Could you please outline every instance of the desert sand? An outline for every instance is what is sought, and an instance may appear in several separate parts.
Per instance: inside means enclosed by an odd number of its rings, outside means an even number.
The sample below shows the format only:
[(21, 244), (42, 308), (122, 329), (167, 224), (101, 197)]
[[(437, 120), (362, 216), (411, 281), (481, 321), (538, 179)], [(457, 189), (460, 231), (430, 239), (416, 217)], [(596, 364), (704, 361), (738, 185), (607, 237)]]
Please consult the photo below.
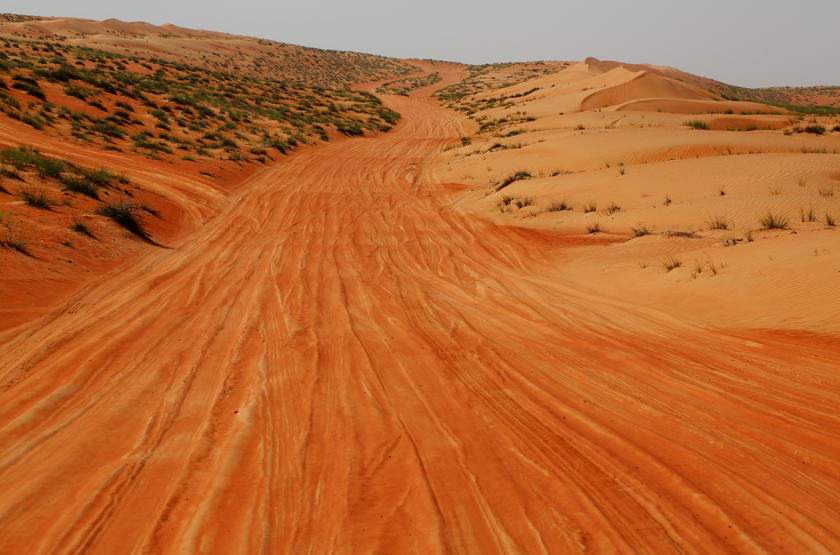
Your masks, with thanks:
[[(696, 84), (672, 79), (670, 70), (588, 60), (526, 83), (478, 94), (475, 99), (532, 92), (466, 117), (428, 96), (467, 77), (455, 65), (438, 68), (442, 81), (383, 101), (404, 116), (392, 132), (313, 147), (258, 170), (229, 174), (227, 190), (174, 166), (57, 143), (33, 132), (26, 140), (45, 151), (132, 171), (145, 186), (166, 192), (169, 228), (154, 228), (160, 247), (114, 235), (122, 253), (89, 277), (74, 264), (61, 266), (62, 291), (0, 315), (0, 553), (509, 553), (646, 552), (820, 553), (840, 551), (840, 365), (837, 233), (821, 219), (836, 209), (836, 197), (820, 195), (840, 182), (837, 135), (782, 134), (791, 115), (739, 114), (768, 107), (716, 100)], [(746, 132), (692, 129), (683, 123), (696, 118), (769, 128)], [(789, 216), (788, 229), (762, 230), (758, 218), (770, 209)], [(515, 126), (477, 135), (480, 119), (520, 117)], [(499, 209), (503, 195), (535, 198), (529, 207)], [(20, 274), (32, 284), (3, 284), (22, 295), (47, 278)], [(821, 221), (800, 222), (794, 211), (811, 203)], [(532, 175), (495, 192), (504, 176), (522, 169)], [(548, 212), (549, 203), (567, 198), (573, 211)], [(729, 230), (708, 229), (714, 215), (732, 222)], [(9, 142), (21, 127), (0, 125), (0, 138)], [(665, 271), (666, 257), (680, 257), (684, 265)], [(596, 221), (605, 231), (585, 232)]]

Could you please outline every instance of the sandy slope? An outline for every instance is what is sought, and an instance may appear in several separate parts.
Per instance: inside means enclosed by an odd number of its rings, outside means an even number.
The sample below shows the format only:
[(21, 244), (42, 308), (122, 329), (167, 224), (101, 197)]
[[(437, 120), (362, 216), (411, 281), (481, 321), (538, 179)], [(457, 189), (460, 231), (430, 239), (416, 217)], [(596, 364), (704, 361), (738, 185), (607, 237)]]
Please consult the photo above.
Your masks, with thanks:
[(352, 52), (315, 49), (249, 37), (211, 31), (188, 29), (169, 24), (158, 26), (143, 22), (125, 22), (114, 19), (99, 21), (77, 18), (41, 18), (23, 21), (7, 21), (0, 14), (0, 37), (13, 39), (64, 43), (92, 48), (124, 56), (144, 58), (157, 58), (214, 70), (229, 71), (233, 67), (238, 74), (287, 80), (327, 87), (342, 88), (354, 83), (400, 76), (416, 72), (416, 66), (394, 59)]
[(582, 291), (565, 273), (555, 234), (497, 226), (471, 215), (457, 190), (425, 179), (431, 158), (462, 132), (460, 119), (422, 99), (391, 98), (405, 120), (392, 134), (327, 146), (252, 177), (228, 210), (167, 250), (154, 250), (88, 288), (45, 317), (0, 335), (3, 401), (0, 412), (0, 551), (11, 553), (382, 553), (755, 552), (801, 553), (840, 550), (840, 419), (838, 415), (840, 346), (816, 336), (752, 332), (719, 332), (684, 323), (655, 311)]
[[(463, 205), (494, 223), (560, 233), (546, 248), (561, 250), (571, 242), (602, 246), (568, 251), (563, 256), (564, 277), (576, 281), (577, 288), (668, 313), (681, 320), (728, 329), (759, 328), (795, 330), (840, 335), (840, 295), (838, 291), (840, 240), (836, 225), (840, 218), (840, 133), (829, 131), (840, 123), (837, 118), (799, 120), (766, 105), (721, 100), (691, 84), (691, 79), (675, 70), (602, 62), (590, 58), (557, 73), (466, 99), (460, 106), (469, 108), (477, 124), (498, 123), (439, 157), (434, 167), (439, 180), (463, 183), (474, 189)], [(761, 222), (770, 213), (787, 220), (787, 228), (768, 230)], [(525, 171), (531, 176), (497, 190), (504, 177)], [(820, 135), (792, 130), (821, 123), (828, 131)], [(550, 205), (565, 200), (573, 209), (549, 212)], [(509, 199), (530, 199), (534, 204), (518, 208)], [(702, 121), (708, 130), (691, 129), (687, 122)], [(664, 268), (671, 259), (682, 264), (669, 272)], [(634, 229), (651, 233), (634, 239)], [(674, 233), (691, 234), (690, 238), (668, 237)], [(597, 225), (602, 231), (588, 234)]]

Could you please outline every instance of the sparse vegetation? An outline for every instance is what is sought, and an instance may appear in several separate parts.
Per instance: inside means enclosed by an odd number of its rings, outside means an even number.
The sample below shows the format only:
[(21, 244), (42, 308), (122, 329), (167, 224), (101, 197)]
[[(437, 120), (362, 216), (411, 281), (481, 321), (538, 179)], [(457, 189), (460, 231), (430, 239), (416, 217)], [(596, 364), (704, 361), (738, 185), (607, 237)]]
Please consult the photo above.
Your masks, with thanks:
[[(415, 66), (395, 60), (346, 52), (321, 51), (294, 47), (320, 61), (342, 65), (325, 72), (321, 63), (300, 64), (300, 72), (278, 73), (276, 60), (250, 73), (237, 66), (232, 73), (153, 58), (146, 60), (82, 47), (5, 39), (0, 48), (3, 73), (14, 69), (14, 87), (34, 97), (26, 104), (0, 88), (0, 111), (37, 129), (52, 128), (63, 129), (79, 141), (116, 151), (134, 151), (157, 160), (173, 154), (177, 148), (202, 156), (249, 162), (247, 155), (230, 153), (279, 145), (284, 153), (314, 139), (329, 140), (331, 131), (354, 136), (387, 131), (401, 118), (398, 113), (384, 106), (377, 97), (369, 93), (350, 90), (346, 85), (376, 75), (380, 77), (405, 75), (418, 70)], [(47, 102), (38, 81), (60, 84), (59, 92)], [(61, 51), (61, 55), (50, 58), (28, 55), (42, 49), (41, 45)], [(71, 96), (98, 110), (97, 114), (77, 110), (78, 101), (66, 102)], [(60, 161), (52, 160), (53, 167), (43, 167), (53, 178), (62, 170)], [(311, 74), (320, 76), (307, 85), (289, 79), (294, 74), (309, 83)], [(10, 49), (21, 51), (14, 58), (5, 54)], [(145, 110), (135, 110), (134, 102), (147, 106)], [(297, 62), (284, 59), (285, 69)], [(324, 88), (340, 81), (333, 89)], [(362, 65), (347, 64), (350, 59)]]
[(708, 124), (704, 121), (700, 120), (689, 120), (684, 123), (684, 125), (697, 129), (708, 130), (709, 128)]
[(99, 190), (97, 184), (83, 176), (75, 175), (68, 175), (62, 177), (62, 182), (64, 185), (64, 190), (69, 191), (76, 192), (97, 200), (99, 199)]
[(412, 91), (440, 82), (442, 79), (438, 72), (435, 72), (419, 77), (408, 77), (386, 83), (380, 86), (376, 89), (376, 93), (381, 94), (394, 94), (407, 96)]
[(528, 96), (538, 91), (536, 88), (518, 94), (496, 96), (479, 100), (471, 99), (471, 95), (490, 89), (502, 89), (539, 76), (555, 73), (567, 67), (567, 63), (536, 62), (528, 64), (504, 63), (475, 66), (467, 68), (469, 75), (465, 80), (436, 92), (435, 96), (445, 102), (447, 106), (470, 115), (482, 110), (507, 106), (515, 99)]
[(670, 256), (660, 261), (660, 266), (665, 269), (666, 273), (671, 271), (682, 266), (683, 264), (680, 258), (676, 256)]
[(800, 208), (798, 212), (799, 212), (800, 218), (802, 222), (813, 222), (817, 220), (816, 212), (812, 204), (807, 208)]
[(730, 224), (729, 220), (726, 216), (714, 215), (716, 216), (711, 216), (705, 221), (710, 230), (727, 230), (730, 228)]
[(546, 211), (550, 212), (565, 211), (569, 211), (573, 210), (572, 205), (565, 199), (560, 199), (562, 200), (550, 202), (546, 208)]
[(598, 208), (596, 207), (598, 206), (597, 201), (591, 200), (587, 202), (582, 204), (582, 208), (584, 213), (587, 213), (596, 212)]
[(587, 233), (590, 234), (605, 232), (607, 231), (600, 222), (594, 222), (586, 225), (585, 228)]
[(638, 227), (630, 227), (635, 237), (639, 237), (652, 234), (651, 230), (647, 226), (641, 225)]
[(0, 225), (2, 226), (0, 229), (0, 247), (12, 250), (15, 250), (25, 255), (29, 255), (28, 242), (18, 234), (16, 226), (1, 214), (0, 215)]
[(503, 179), (500, 183), (496, 185), (495, 190), (498, 191), (519, 180), (529, 179), (529, 178), (533, 177), (528, 171), (524, 170), (520, 170), (509, 175)]
[(789, 224), (788, 218), (771, 212), (769, 212), (758, 220), (763, 229), (786, 229)]
[(130, 232), (143, 238), (148, 240), (149, 236), (144, 227), (140, 214), (141, 208), (138, 204), (128, 200), (123, 200), (113, 203), (106, 203), (96, 210), (96, 214), (107, 217)]
[(603, 214), (606, 215), (610, 215), (616, 212), (621, 210), (621, 209), (618, 205), (613, 202), (609, 202), (611, 203), (604, 209)]
[(79, 220), (74, 216), (70, 229), (76, 232), (87, 236), (92, 238), (94, 237), (89, 227), (83, 222)]
[(33, 188), (22, 189), (20, 193), (21, 198), (30, 206), (37, 208), (48, 210), (55, 206), (56, 202), (49, 197), (46, 190), (41, 188), (37, 189)]

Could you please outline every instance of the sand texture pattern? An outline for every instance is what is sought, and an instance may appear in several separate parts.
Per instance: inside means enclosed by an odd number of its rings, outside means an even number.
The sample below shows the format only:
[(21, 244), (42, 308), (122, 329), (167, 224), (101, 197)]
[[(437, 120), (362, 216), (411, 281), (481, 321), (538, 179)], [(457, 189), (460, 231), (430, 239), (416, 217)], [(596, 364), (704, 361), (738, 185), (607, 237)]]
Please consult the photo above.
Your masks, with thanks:
[(508, 227), (471, 214), (457, 188), (435, 183), (428, 170), (435, 155), (463, 134), (461, 117), (422, 98), (388, 97), (387, 102), (405, 118), (390, 134), (333, 144), (257, 173), (241, 186), (232, 205), (168, 248), (150, 249), (40, 318), (0, 334), (0, 553), (408, 553), (741, 552), (812, 553), (840, 551), (840, 346), (816, 335), (711, 329), (582, 289), (566, 278), (557, 251), (543, 248), (549, 233)]

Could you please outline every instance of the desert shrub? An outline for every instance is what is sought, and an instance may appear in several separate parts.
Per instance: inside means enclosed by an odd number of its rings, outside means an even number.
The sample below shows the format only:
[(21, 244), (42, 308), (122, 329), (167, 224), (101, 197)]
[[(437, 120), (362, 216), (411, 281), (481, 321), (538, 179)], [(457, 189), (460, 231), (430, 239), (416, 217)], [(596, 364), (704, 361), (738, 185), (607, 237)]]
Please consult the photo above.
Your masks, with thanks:
[(6, 224), (4, 229), (0, 233), (0, 246), (9, 249), (16, 250), (23, 254), (29, 255), (28, 246), (28, 242), (18, 234), (15, 228), (11, 224)]
[(70, 225), (70, 229), (76, 232), (87, 236), (92, 238), (94, 237), (91, 231), (87, 225), (83, 222), (79, 220), (74, 216), (73, 221), (74, 222)]
[(591, 200), (581, 205), (584, 212), (585, 213), (589, 213), (597, 211), (597, 201)]
[(106, 122), (93, 124), (90, 129), (93, 132), (99, 133), (103, 135), (121, 139), (127, 135), (127, 131), (114, 123)]
[(769, 212), (758, 220), (763, 229), (784, 229), (788, 227), (789, 221), (787, 217), (786, 217)]
[(573, 210), (572, 206), (566, 199), (562, 199), (558, 201), (553, 201), (546, 207), (546, 211), (550, 212), (563, 211), (568, 211)]
[(62, 181), (65, 191), (70, 191), (79, 193), (97, 200), (99, 199), (99, 193), (97, 185), (81, 176), (73, 175), (66, 175), (62, 177)]
[(116, 178), (115, 174), (104, 168), (96, 170), (85, 169), (83, 168), (79, 170), (86, 179), (100, 187), (105, 187), (110, 185), (112, 181)]
[(708, 124), (701, 120), (691, 120), (685, 122), (684, 125), (691, 127), (695, 129), (701, 129), (705, 130), (709, 129)]
[(812, 204), (807, 208), (800, 208), (798, 211), (802, 222), (812, 222), (816, 221), (817, 217), (816, 216), (816, 212)]
[(363, 128), (357, 123), (343, 123), (338, 125), (337, 130), (343, 134), (350, 136), (363, 136), (364, 132)]
[(675, 256), (670, 256), (660, 261), (660, 266), (664, 268), (667, 273), (674, 269), (681, 267), (683, 264), (680, 258)]
[(728, 230), (730, 227), (730, 223), (727, 217), (723, 216), (719, 216), (711, 216), (706, 220), (706, 224), (707, 224), (710, 230)]
[(609, 215), (621, 210), (621, 208), (613, 202), (611, 202), (604, 211), (604, 214)]
[(819, 135), (823, 135), (826, 130), (824, 126), (815, 124), (816, 125), (809, 125), (804, 128), (804, 132)]
[(33, 189), (29, 188), (21, 191), (20, 194), (21, 198), (30, 206), (43, 209), (49, 209), (57, 203), (55, 201), (48, 197), (46, 190), (42, 189)]
[(528, 171), (524, 170), (520, 170), (509, 175), (505, 178), (496, 186), (495, 190), (498, 191), (506, 187), (516, 181), (531, 178), (532, 176)]
[(47, 100), (46, 99), (45, 93), (37, 84), (33, 84), (26, 82), (17, 82), (12, 85), (12, 88), (18, 89), (23, 91), (30, 95), (43, 101)]
[(113, 203), (107, 203), (96, 210), (96, 214), (98, 214), (109, 218), (117, 224), (134, 234), (147, 239), (149, 236), (145, 229), (139, 213), (141, 210), (141, 206), (131, 201), (123, 200)]

